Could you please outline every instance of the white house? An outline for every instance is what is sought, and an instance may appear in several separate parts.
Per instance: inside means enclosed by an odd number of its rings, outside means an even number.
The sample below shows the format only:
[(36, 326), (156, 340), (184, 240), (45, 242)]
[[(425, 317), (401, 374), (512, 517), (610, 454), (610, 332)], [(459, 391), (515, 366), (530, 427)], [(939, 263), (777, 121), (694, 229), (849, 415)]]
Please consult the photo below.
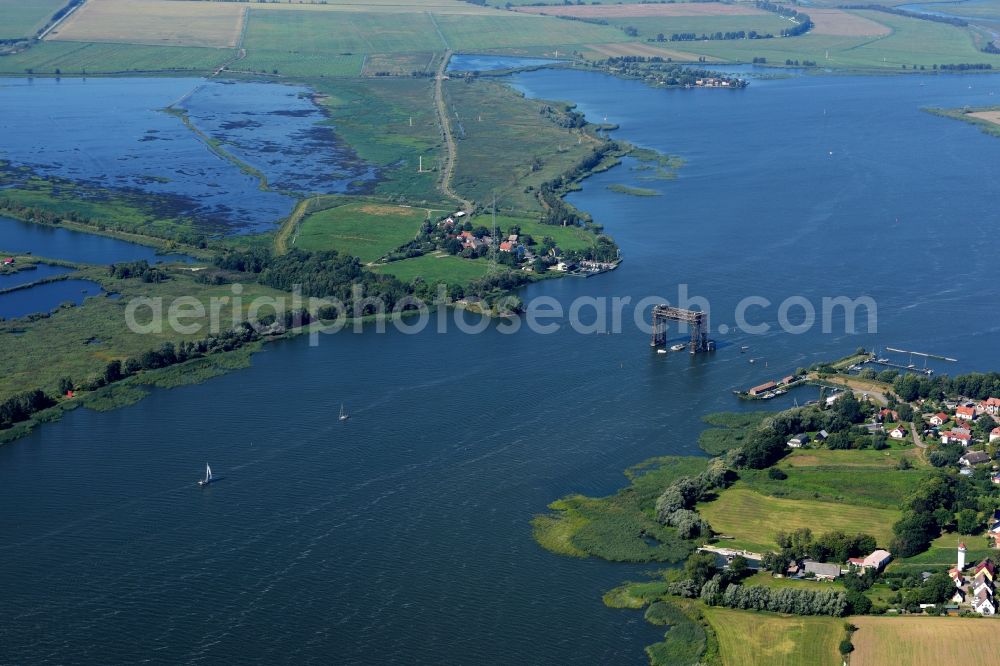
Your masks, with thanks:
[(792, 438), (787, 442), (787, 445), (792, 448), (800, 448), (811, 440), (807, 434), (799, 434)]
[(931, 416), (929, 420), (930, 424), (936, 426), (940, 426), (947, 422), (949, 418), (948, 415), (942, 412), (940, 412)]
[(908, 433), (905, 427), (900, 425), (890, 431), (889, 436), (894, 439), (901, 440), (907, 437)]
[(995, 614), (996, 610), (994, 602), (991, 595), (989, 595), (985, 590), (972, 597), (972, 607), (974, 611), (986, 616), (991, 616)]
[(863, 559), (863, 566), (866, 568), (873, 568), (877, 570), (883, 569), (891, 560), (891, 555), (888, 551), (881, 549), (877, 549)]

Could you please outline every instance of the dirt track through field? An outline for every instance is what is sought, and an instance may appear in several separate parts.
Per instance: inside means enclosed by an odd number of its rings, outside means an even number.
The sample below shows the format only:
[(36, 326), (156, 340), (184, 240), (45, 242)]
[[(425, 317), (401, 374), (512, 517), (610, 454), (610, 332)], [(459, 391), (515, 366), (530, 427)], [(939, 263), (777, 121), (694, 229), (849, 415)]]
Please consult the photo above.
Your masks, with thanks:
[(527, 6), (515, 8), (518, 12), (580, 18), (621, 18), (644, 17), (697, 16), (717, 16), (758, 15), (767, 13), (749, 5), (733, 5), (713, 2), (708, 3), (642, 4), (606, 5), (567, 5)]

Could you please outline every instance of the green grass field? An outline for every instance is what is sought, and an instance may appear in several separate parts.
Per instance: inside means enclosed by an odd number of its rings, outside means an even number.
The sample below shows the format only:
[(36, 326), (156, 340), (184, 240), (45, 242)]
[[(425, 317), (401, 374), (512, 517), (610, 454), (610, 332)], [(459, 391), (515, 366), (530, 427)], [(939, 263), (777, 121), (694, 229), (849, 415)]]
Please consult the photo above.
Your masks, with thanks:
[(734, 539), (722, 541), (728, 547), (745, 547), (753, 551), (777, 549), (775, 538), (778, 531), (790, 532), (807, 526), (816, 534), (837, 530), (851, 534), (861, 532), (873, 535), (880, 546), (887, 546), (892, 538), (892, 525), (900, 518), (900, 512), (894, 509), (876, 508), (836, 502), (801, 499), (786, 499), (767, 496), (753, 491), (741, 482), (721, 492), (715, 501), (698, 504), (698, 510), (715, 531)]
[(919, 460), (911, 451), (897, 449), (889, 451), (817, 450), (796, 451), (776, 466), (788, 475), (783, 481), (769, 478), (767, 470), (746, 470), (740, 472), (741, 482), (748, 488), (759, 493), (780, 498), (818, 500), (888, 509), (898, 508), (905, 498), (918, 488), (925, 476), (919, 469), (897, 471), (894, 466), (901, 457)]
[(933, 64), (993, 63), (995, 67), (1000, 66), (1000, 56), (983, 53), (976, 49), (971, 34), (965, 29), (945, 24), (897, 16), (876, 11), (855, 11), (859, 15), (892, 28), (892, 33), (882, 37), (853, 37), (810, 34), (790, 39), (685, 42), (684, 50), (734, 61), (748, 62), (755, 57), (766, 57), (769, 64), (783, 64), (786, 59), (813, 59), (820, 67), (841, 68), (886, 68), (900, 71), (902, 66), (924, 65), (929, 70)]
[(71, 74), (169, 72), (202, 73), (210, 72), (233, 56), (235, 52), (230, 49), (133, 45), (124, 44), (63, 42), (44, 41), (18, 54), (0, 57), (0, 74)]
[(246, 57), (235, 62), (228, 68), (232, 71), (246, 73), (259, 73), (292, 77), (354, 77), (360, 75), (365, 61), (365, 56), (360, 54), (350, 55), (288, 51), (255, 50), (248, 53)]
[(706, 607), (703, 612), (708, 619), (718, 638), (720, 652), (724, 666), (840, 666), (841, 662), (838, 652), (838, 645), (844, 634), (843, 620), (838, 618), (787, 616), (749, 611), (734, 610), (717, 607)]
[(293, 247), (308, 250), (334, 250), (359, 257), (364, 262), (372, 262), (413, 239), (427, 215), (427, 211), (423, 209), (368, 203), (353, 203), (313, 213), (302, 221)]
[[(459, 116), (451, 121), (457, 137), (458, 153), (452, 187), (463, 196), (486, 206), (496, 193), (498, 209), (505, 213), (541, 210), (531, 188), (537, 189), (540, 184), (561, 175), (578, 164), (593, 149), (593, 143), (576, 130), (572, 131), (561, 127), (540, 113), (540, 109), (548, 105), (545, 101), (525, 99), (507, 86), (493, 80), (479, 80), (469, 83), (452, 79), (445, 87), (449, 111)], [(518, 145), (518, 150), (511, 150), (511, 145)]]
[[(692, 549), (689, 543), (679, 539), (671, 528), (664, 528), (652, 517), (656, 499), (674, 479), (702, 472), (707, 464), (707, 459), (696, 457), (664, 457), (651, 460), (625, 471), (632, 484), (614, 495), (602, 498), (592, 498), (579, 495), (568, 496), (549, 505), (552, 512), (535, 517), (532, 523), (535, 540), (548, 550), (559, 554), (580, 557), (590, 555), (612, 561), (644, 562), (663, 561), (679, 561)], [(648, 541), (641, 536), (644, 532), (656, 539)]]
[(765, 419), (772, 416), (772, 412), (760, 411), (750, 412), (725, 412), (706, 415), (702, 420), (713, 427), (707, 429), (700, 434), (698, 442), (700, 448), (711, 455), (719, 455), (730, 449), (738, 447), (742, 445), (746, 436)]
[(58, 10), (67, 4), (67, 0), (0, 0), (0, 40), (14, 39), (33, 36), (41, 30)]
[(489, 263), (484, 259), (465, 259), (443, 253), (434, 253), (387, 264), (373, 266), (372, 270), (379, 273), (393, 275), (402, 281), (409, 282), (418, 277), (431, 284), (462, 285), (485, 276)]
[(956, 565), (957, 559), (957, 546), (959, 542), (964, 542), (967, 548), (966, 561), (970, 563), (977, 563), (988, 557), (996, 557), (997, 551), (987, 545), (985, 536), (965, 536), (952, 533), (946, 533), (933, 541), (929, 549), (919, 554), (909, 558), (894, 560), (888, 567), (890, 571), (937, 571), (946, 570)]

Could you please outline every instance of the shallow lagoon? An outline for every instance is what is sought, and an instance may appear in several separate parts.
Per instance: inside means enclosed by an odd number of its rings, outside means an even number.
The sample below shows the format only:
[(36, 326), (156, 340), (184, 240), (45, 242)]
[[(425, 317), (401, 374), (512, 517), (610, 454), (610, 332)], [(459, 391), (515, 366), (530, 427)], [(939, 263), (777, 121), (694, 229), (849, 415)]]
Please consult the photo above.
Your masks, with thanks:
[(63, 303), (70, 302), (80, 306), (86, 298), (104, 293), (100, 285), (92, 281), (77, 279), (66, 279), (68, 280), (55, 281), (0, 295), (0, 318), (7, 319), (19, 318), (31, 314), (49, 312)]
[(0, 216), (0, 251), (15, 254), (32, 254), (36, 256), (80, 263), (99, 264), (145, 260), (152, 264), (160, 262), (177, 262), (190, 263), (197, 260), (187, 255), (172, 253), (161, 254), (154, 248), (109, 237), (87, 233), (65, 228), (40, 225)]
[[(36, 175), (83, 183), (93, 188), (155, 194), (169, 202), (159, 215), (192, 219), (212, 231), (249, 232), (270, 230), (294, 205), (293, 195), (261, 190), (259, 180), (215, 153), (178, 118), (163, 110), (174, 104), (189, 110), (193, 124), (267, 176), (276, 188), (299, 193), (332, 193), (361, 189), (375, 178), (374, 170), (363, 165), (338, 140), (304, 87), (254, 83), (236, 83), (195, 79), (150, 78), (40, 79), (0, 78), (0, 159), (11, 164), (2, 182), (12, 185), (29, 177), (16, 167), (27, 167)], [(307, 161), (317, 166), (307, 170)]]
[(473, 71), (491, 71), (524, 68), (546, 65), (557, 64), (562, 61), (552, 59), (489, 55), (485, 54), (458, 54), (451, 57), (446, 71), (456, 71), (460, 72)]

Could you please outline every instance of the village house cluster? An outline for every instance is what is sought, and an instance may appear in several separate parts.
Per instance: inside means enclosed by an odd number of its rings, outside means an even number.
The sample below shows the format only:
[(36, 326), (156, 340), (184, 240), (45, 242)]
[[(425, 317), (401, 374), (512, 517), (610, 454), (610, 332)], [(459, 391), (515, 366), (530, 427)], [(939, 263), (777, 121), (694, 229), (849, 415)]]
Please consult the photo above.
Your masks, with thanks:
[(881, 549), (877, 549), (863, 558), (850, 558), (844, 564), (819, 562), (809, 559), (793, 562), (788, 567), (786, 575), (793, 578), (814, 578), (818, 580), (834, 580), (845, 574), (854, 573), (860, 575), (869, 570), (880, 572), (888, 565), (892, 558), (888, 551)]
[(957, 551), (957, 562), (955, 567), (949, 570), (948, 574), (955, 584), (956, 590), (951, 599), (952, 603), (959, 606), (967, 605), (975, 612), (985, 616), (996, 615), (996, 604), (994, 598), (994, 589), (995, 567), (991, 561), (985, 560), (974, 567), (971, 572), (966, 572), (966, 557), (967, 549), (964, 543), (959, 543)]

